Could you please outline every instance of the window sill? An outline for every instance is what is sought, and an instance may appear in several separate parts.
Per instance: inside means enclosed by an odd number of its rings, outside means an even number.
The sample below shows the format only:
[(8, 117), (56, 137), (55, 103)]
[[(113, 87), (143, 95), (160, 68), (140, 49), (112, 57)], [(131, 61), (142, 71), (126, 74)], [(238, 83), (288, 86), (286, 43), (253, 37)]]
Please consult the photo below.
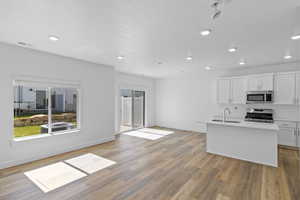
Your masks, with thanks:
[(36, 139), (49, 137), (53, 135), (50, 134), (40, 134), (38, 135), (28, 136), (16, 138), (13, 138), (13, 141), (16, 142), (20, 142), (30, 140)]
[(52, 133), (51, 136), (55, 136), (67, 134), (78, 133), (80, 132), (80, 129), (73, 129), (75, 130), (71, 130), (56, 132)]
[(74, 130), (73, 130), (57, 132), (49, 134), (42, 134), (30, 136), (21, 137), (17, 138), (13, 138), (12, 141), (16, 143), (22, 142), (35, 140), (38, 139), (50, 137), (62, 135), (66, 134), (70, 134), (79, 133), (80, 131), (80, 129), (76, 129)]

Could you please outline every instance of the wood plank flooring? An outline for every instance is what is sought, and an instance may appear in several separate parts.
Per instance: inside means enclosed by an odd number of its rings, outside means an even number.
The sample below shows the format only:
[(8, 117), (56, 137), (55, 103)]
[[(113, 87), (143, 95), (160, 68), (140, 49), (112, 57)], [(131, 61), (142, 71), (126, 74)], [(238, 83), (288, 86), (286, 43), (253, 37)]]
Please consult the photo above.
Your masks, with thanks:
[[(73, 200), (166, 200), (300, 200), (300, 162), (297, 158), (297, 152), (292, 150), (280, 149), (279, 154), (279, 167), (275, 168), (205, 153), (206, 138), (204, 134), (182, 131), (176, 131), (171, 135), (154, 141), (123, 135), (119, 136), (115, 141), (56, 156), (16, 167), (0, 170), (0, 200), (34, 200), (38, 199)], [(90, 152), (117, 162), (114, 166), (100, 171), (82, 179), (48, 193), (44, 193), (22, 174), (26, 171)]]

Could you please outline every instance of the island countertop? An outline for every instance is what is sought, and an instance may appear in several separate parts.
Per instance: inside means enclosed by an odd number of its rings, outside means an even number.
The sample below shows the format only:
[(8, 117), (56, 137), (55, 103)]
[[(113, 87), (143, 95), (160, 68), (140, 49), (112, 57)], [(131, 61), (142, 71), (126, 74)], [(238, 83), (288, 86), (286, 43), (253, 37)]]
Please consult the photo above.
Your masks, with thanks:
[(275, 131), (279, 131), (279, 128), (277, 124), (271, 123), (263, 123), (253, 122), (249, 122), (242, 120), (238, 122), (240, 123), (234, 123), (226, 122), (220, 121), (222, 122), (216, 121), (211, 120), (206, 123), (214, 125), (230, 126), (239, 127), (247, 128), (262, 129)]

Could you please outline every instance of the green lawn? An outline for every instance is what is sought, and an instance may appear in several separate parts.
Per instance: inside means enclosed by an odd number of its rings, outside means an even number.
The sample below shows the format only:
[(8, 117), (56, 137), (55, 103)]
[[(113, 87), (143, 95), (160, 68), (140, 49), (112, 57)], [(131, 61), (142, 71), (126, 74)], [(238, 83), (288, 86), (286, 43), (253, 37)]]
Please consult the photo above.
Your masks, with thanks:
[(14, 137), (21, 137), (35, 135), (40, 134), (40, 126), (38, 125), (36, 126), (32, 126), (16, 127), (14, 129)]
[[(14, 136), (15, 138), (29, 136), (41, 134), (40, 129), (41, 129), (40, 125), (36, 125), (32, 126), (16, 127), (14, 127)], [(17, 119), (24, 119), (28, 118), (33, 115), (29, 115), (31, 116), (16, 116), (14, 117), (15, 121)], [(70, 122), (73, 123), (74, 125), (78, 124), (75, 122)]]
[[(35, 125), (37, 126), (30, 126), (18, 127), (14, 127), (14, 136), (15, 138), (20, 137), (36, 135), (41, 134), (40, 132), (41, 130), (39, 129), (41, 129), (40, 125)], [(72, 122), (73, 124), (77, 126), (77, 123), (76, 122)]]

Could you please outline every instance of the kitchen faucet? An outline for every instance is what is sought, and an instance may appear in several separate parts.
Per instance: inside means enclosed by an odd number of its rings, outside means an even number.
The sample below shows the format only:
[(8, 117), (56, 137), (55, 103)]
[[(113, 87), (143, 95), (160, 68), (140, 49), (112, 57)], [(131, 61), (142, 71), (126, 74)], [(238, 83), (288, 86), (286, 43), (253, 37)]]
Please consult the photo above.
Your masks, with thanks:
[(227, 121), (226, 120), (226, 113), (227, 111), (229, 116), (231, 114), (231, 110), (227, 107), (225, 109), (224, 107), (223, 116), (223, 122)]

